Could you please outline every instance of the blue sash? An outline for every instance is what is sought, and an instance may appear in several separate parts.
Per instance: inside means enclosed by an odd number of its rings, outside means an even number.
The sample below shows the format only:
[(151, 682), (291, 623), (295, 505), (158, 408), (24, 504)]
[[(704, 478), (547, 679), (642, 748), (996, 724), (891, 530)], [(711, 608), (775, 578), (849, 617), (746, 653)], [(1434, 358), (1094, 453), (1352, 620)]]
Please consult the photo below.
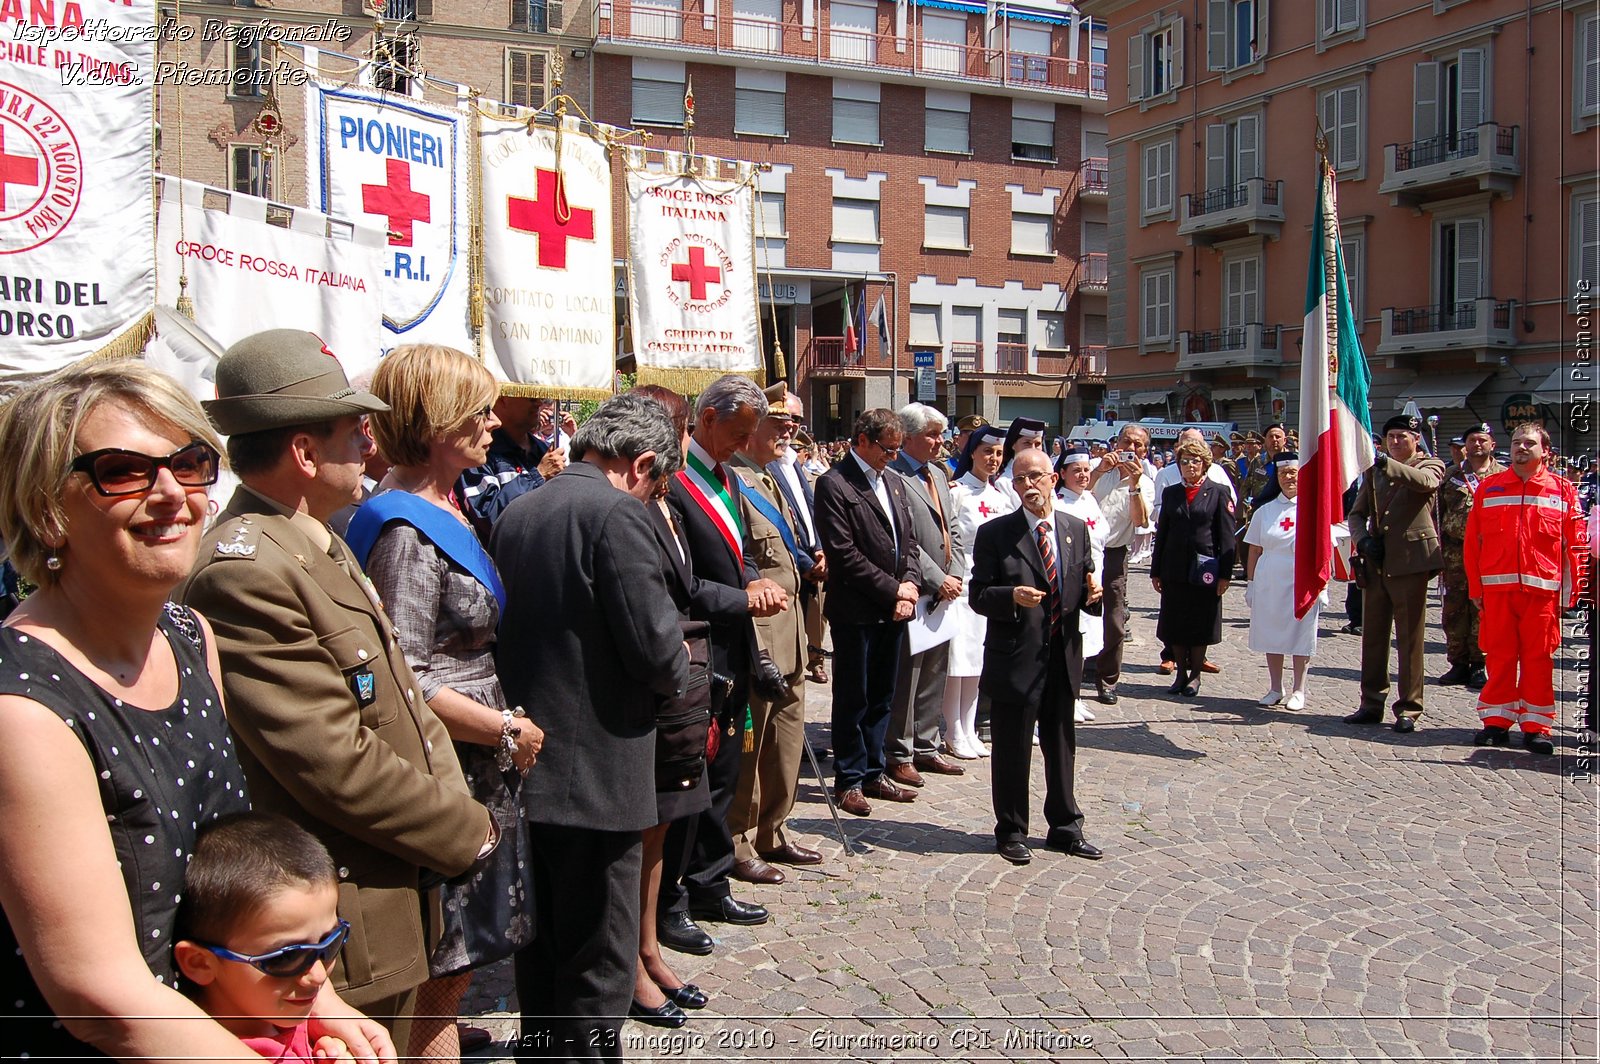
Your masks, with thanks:
[(389, 490), (370, 498), (356, 509), (344, 538), (360, 564), (365, 567), (371, 551), (383, 529), (391, 522), (402, 521), (422, 532), (434, 546), (476, 579), (494, 595), (503, 617), (506, 603), (505, 592), (494, 564), (471, 531), (439, 508), (409, 492), (398, 490)]
[(801, 553), (788, 523), (782, 515), (778, 507), (769, 501), (757, 490), (747, 490), (742, 492), (744, 498), (776, 527), (795, 562), (797, 570), (801, 572), (808, 571), (815, 563), (814, 559)]

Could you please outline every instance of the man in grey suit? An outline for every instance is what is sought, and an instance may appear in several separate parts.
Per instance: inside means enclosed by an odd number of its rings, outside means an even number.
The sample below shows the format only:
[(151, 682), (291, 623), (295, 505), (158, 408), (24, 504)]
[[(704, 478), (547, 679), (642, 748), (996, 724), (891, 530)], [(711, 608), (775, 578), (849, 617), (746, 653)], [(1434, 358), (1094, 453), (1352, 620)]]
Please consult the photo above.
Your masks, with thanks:
[[(932, 606), (960, 597), (967, 570), (967, 548), (953, 520), (957, 512), (950, 493), (948, 473), (939, 458), (946, 421), (942, 414), (930, 406), (913, 403), (899, 411), (905, 442), (890, 467), (905, 478), (917, 548), (915, 556), (920, 596)], [(947, 676), (948, 642), (913, 655), (906, 640), (902, 645), (886, 748), (887, 774), (899, 785), (923, 787), (922, 771), (946, 775), (964, 775), (964, 770), (938, 752), (939, 725)]]
[(536, 707), (548, 737), (523, 792), (535, 860), (536, 939), (515, 957), (515, 977), (523, 1018), (517, 1056), (621, 1060), (620, 1028), (631, 1002), (639, 940), (641, 831), (657, 822), (654, 727), (656, 698), (680, 694), (688, 679), (688, 657), (643, 502), (683, 464), (678, 433), (658, 403), (640, 396), (624, 395), (605, 402), (572, 440), (572, 464), (538, 491), (513, 501), (494, 526), (490, 547), (507, 591), (507, 608), (500, 625), (498, 668), (508, 702)]

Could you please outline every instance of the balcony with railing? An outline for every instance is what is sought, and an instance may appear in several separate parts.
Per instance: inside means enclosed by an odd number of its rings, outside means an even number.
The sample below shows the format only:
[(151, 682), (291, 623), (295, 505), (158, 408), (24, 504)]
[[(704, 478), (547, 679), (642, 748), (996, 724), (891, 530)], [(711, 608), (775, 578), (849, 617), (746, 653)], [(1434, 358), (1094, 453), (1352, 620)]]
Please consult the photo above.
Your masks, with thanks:
[(1485, 123), (1475, 128), (1385, 147), (1384, 177), (1378, 192), (1390, 195), (1392, 206), (1413, 206), (1419, 203), (1483, 191), (1509, 196), (1522, 173), (1519, 127)]
[(1181, 198), (1178, 234), (1189, 238), (1191, 244), (1202, 245), (1248, 235), (1265, 235), (1277, 240), (1285, 219), (1282, 180), (1272, 181), (1262, 178), (1253, 178), (1211, 189), (1201, 194), (1184, 194)]
[(975, 342), (955, 342), (950, 344), (943, 358), (943, 368), (955, 363), (963, 376), (985, 371), (983, 344)]
[(1109, 198), (1109, 164), (1107, 158), (1085, 158), (1080, 165), (1080, 173), (1079, 196), (1103, 200)]
[(1272, 369), (1282, 365), (1281, 326), (1250, 323), (1245, 325), (1204, 332), (1183, 331), (1179, 335), (1178, 370), (1229, 369), (1261, 370)]
[(811, 375), (838, 378), (865, 378), (864, 356), (858, 351), (846, 350), (844, 337), (813, 336), (806, 361)]
[(922, 36), (920, 26), (912, 21), (906, 37), (724, 13), (718, 0), (695, 0), (678, 5), (617, 0), (600, 0), (597, 11), (596, 43), (654, 46), (665, 52), (766, 56), (794, 63), (844, 67), (869, 67), (887, 72), (1025, 88), (1078, 97), (1104, 99), (1106, 95), (1106, 71), (1104, 63), (927, 40)]
[(1103, 345), (1081, 345), (1069, 363), (1068, 375), (1087, 383), (1104, 382), (1107, 374), (1107, 347)]
[(1081, 255), (1077, 283), (1077, 292), (1086, 295), (1102, 295), (1108, 293), (1109, 279), (1109, 266), (1107, 254), (1102, 252), (1091, 252)]
[(1497, 362), (1500, 356), (1517, 345), (1515, 326), (1515, 301), (1485, 297), (1472, 300), (1407, 308), (1386, 308), (1382, 310), (1380, 342), (1376, 353), (1394, 364), (1399, 357), (1446, 351), (1475, 351), (1478, 362)]
[(1026, 343), (1012, 342), (998, 342), (996, 345), (995, 372), (1002, 374), (1017, 375), (1027, 375), (1030, 371), (1029, 347)]

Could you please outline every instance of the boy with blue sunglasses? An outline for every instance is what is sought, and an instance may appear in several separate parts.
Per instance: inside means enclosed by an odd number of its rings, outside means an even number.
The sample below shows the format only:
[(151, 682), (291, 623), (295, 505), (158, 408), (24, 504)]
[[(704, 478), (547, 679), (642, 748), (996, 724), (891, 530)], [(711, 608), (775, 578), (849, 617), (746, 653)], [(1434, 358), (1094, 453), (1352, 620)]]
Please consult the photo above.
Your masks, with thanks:
[(188, 993), (210, 1015), (262, 1057), (287, 1064), (326, 1060), (350, 1061), (348, 1049), (340, 1039), (326, 1036), (311, 1040), (307, 1019), (350, 929), (337, 915), (337, 878), (331, 856), (317, 839), (283, 816), (249, 813), (219, 820), (202, 830), (187, 869), (177, 920), (174, 954)]

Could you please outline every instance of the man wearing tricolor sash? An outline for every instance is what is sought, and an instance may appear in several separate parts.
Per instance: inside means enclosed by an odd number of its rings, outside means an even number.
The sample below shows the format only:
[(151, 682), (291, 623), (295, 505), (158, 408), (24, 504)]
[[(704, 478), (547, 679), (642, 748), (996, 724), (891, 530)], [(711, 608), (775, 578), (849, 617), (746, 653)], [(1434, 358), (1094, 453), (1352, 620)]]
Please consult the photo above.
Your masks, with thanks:
[(711, 808), (696, 816), (673, 822), (665, 852), (677, 852), (683, 831), (694, 831), (687, 870), (680, 881), (664, 876), (660, 898), (660, 921), (681, 927), (685, 910), (693, 918), (744, 924), (763, 924), (769, 916), (764, 907), (734, 900), (728, 880), (735, 861), (735, 847), (727, 821), (740, 774), (752, 666), (757, 657), (752, 617), (769, 617), (787, 608), (787, 595), (779, 585), (759, 574), (741, 511), (740, 484), (726, 464), (749, 443), (768, 404), (760, 389), (746, 377), (730, 374), (713, 381), (699, 397), (685, 467), (673, 480), (666, 500), (684, 532), (695, 578), (690, 594), (691, 617), (709, 622), (713, 671), (734, 681), (726, 696), (715, 686), (712, 707), (717, 738), (707, 772), (711, 795)]
[(1560, 643), (1560, 609), (1576, 605), (1588, 549), (1584, 519), (1572, 483), (1547, 469), (1552, 443), (1542, 424), (1525, 424), (1516, 429), (1512, 439), (1512, 469), (1489, 476), (1479, 484), (1467, 521), (1464, 554), (1469, 596), (1480, 611), (1480, 643), (1486, 658), (1487, 683), (1480, 693), (1478, 711), (1484, 728), (1474, 737), (1474, 746), (1506, 744), (1512, 723), (1519, 723), (1527, 749), (1544, 755), (1554, 752), (1550, 736), (1556, 718), (1552, 658)]

